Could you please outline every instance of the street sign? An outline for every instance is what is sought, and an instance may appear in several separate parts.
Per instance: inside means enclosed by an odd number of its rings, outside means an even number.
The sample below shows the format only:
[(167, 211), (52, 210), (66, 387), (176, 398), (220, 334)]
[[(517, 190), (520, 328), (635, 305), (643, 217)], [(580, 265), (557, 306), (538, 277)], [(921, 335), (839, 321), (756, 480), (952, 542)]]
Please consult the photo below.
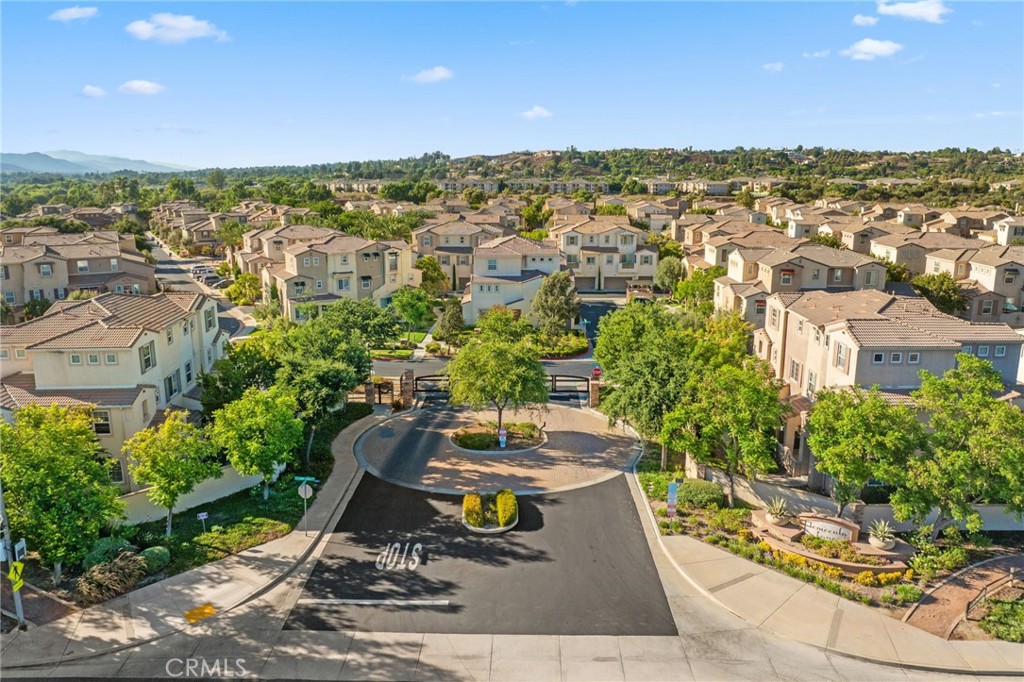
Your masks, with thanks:
[(307, 483), (303, 483), (298, 487), (298, 492), (299, 496), (305, 500), (311, 497), (313, 493), (312, 487)]
[(673, 505), (677, 504), (678, 494), (678, 483), (673, 481), (668, 484), (668, 489), (667, 500), (668, 504)]
[(24, 564), (18, 561), (11, 562), (11, 568), (8, 575), (13, 591), (18, 592), (24, 586), (24, 581), (22, 576)]
[(505, 448), (507, 443), (507, 430), (503, 427), (499, 429), (499, 444), (501, 448)]
[(197, 520), (205, 520), (209, 517), (207, 512), (201, 512), (197, 514)]
[(306, 476), (295, 476), (294, 480), (301, 483), (317, 483), (320, 481), (314, 477)]
[(667, 515), (670, 517), (676, 517), (676, 503), (668, 503)]
[(14, 559), (20, 562), (27, 554), (27, 546), (26, 539), (23, 538), (14, 545)]

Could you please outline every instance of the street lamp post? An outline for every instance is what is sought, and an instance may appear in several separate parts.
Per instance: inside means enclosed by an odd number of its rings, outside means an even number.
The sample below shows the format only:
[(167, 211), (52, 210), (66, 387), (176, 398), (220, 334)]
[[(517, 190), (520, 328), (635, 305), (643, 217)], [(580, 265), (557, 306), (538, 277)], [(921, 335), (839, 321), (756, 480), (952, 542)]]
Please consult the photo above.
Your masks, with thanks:
[[(15, 559), (11, 539), (11, 530), (5, 507), (3, 493), (2, 482), (0, 482), (0, 528), (3, 532), (3, 539), (5, 554), (8, 566), (12, 565)], [(18, 622), (19, 629), (23, 630), (27, 629), (20, 592), (20, 590), (12, 590), (15, 608), (15, 612)]]

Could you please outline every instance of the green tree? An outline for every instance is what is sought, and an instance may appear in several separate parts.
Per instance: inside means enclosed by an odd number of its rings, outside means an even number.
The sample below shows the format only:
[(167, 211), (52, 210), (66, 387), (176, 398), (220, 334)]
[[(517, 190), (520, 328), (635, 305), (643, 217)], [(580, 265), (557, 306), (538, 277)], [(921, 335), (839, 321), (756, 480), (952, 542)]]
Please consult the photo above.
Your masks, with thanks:
[(895, 262), (885, 259), (878, 259), (886, 268), (886, 283), (897, 282), (908, 282), (911, 278), (911, 274), (905, 264)]
[[(675, 240), (674, 241), (668, 233), (664, 232), (659, 234), (657, 233), (647, 235), (647, 244), (658, 249), (659, 256), (659, 260), (670, 257), (674, 257), (682, 261), (685, 255), (681, 243)], [(685, 271), (682, 275), (685, 276)]]
[(563, 270), (547, 276), (542, 283), (531, 305), (531, 313), (540, 326), (541, 331), (550, 338), (558, 337), (566, 333), (573, 321), (578, 317), (580, 300), (572, 278), (568, 271)]
[(612, 215), (627, 215), (626, 208), (624, 205), (602, 205), (596, 207), (594, 214), (597, 215), (607, 216)]
[(244, 273), (233, 282), (225, 291), (226, 296), (237, 305), (252, 305), (261, 299), (261, 289), (259, 280), (254, 274), (248, 273)]
[(45, 314), (47, 310), (51, 307), (52, 303), (49, 299), (43, 298), (38, 299), (32, 299), (26, 302), (23, 308), (23, 312), (26, 320), (30, 320), (41, 316)]
[(465, 324), (463, 315), (461, 302), (455, 298), (451, 298), (444, 301), (444, 303), (441, 314), (435, 327), (433, 335), (435, 339), (447, 343), (449, 347), (456, 341), (465, 328)]
[(212, 415), (229, 403), (239, 399), (247, 389), (255, 387), (264, 390), (273, 386), (280, 363), (276, 354), (263, 337), (267, 332), (266, 331), (235, 344), (228, 344), (226, 355), (215, 362), (211, 373), (200, 374), (198, 380), (202, 390), (200, 399), (205, 415)]
[(683, 279), (683, 270), (681, 261), (678, 257), (670, 256), (659, 260), (654, 280), (655, 285), (663, 291), (674, 292), (677, 284)]
[(603, 368), (606, 375), (615, 376), (619, 368), (628, 364), (633, 356), (639, 353), (649, 338), (656, 338), (664, 335), (679, 323), (661, 307), (631, 301), (624, 307), (602, 316), (598, 325), (598, 334), (593, 357)]
[(207, 438), (203, 430), (187, 421), (188, 412), (167, 410), (165, 422), (156, 427), (148, 428), (138, 432), (123, 444), (123, 451), (129, 459), (128, 468), (137, 482), (148, 485), (147, 496), (153, 503), (167, 510), (166, 525), (166, 536), (171, 537), (173, 510), (181, 496), (192, 492), (197, 485), (208, 478), (219, 478), (223, 472), (217, 460), (217, 449)]
[(428, 293), (431, 297), (438, 298), (442, 296), (451, 289), (451, 283), (449, 279), (434, 256), (424, 256), (416, 262), (415, 267), (421, 271), (421, 288)]
[(523, 208), (521, 212), (521, 216), (524, 226), (530, 229), (539, 229), (544, 227), (553, 214), (553, 210), (544, 208), (545, 197), (540, 197)]
[(518, 312), (503, 306), (494, 306), (482, 314), (477, 325), (477, 331), (480, 339), (487, 341), (499, 341), (511, 343), (515, 343), (527, 338), (533, 334), (533, 329), (527, 321), (519, 316)]
[(809, 417), (807, 444), (815, 455), (816, 469), (832, 477), (838, 509), (837, 515), (841, 516), (846, 505), (857, 498), (868, 481), (873, 478), (885, 482), (901, 480), (907, 461), (923, 443), (923, 429), (914, 412), (905, 406), (890, 404), (882, 398), (877, 387), (867, 391), (855, 386), (851, 389), (824, 389), (818, 392)]
[(535, 351), (525, 344), (496, 340), (474, 340), (461, 350), (446, 366), (445, 371), (449, 378), (450, 401), (455, 404), (464, 404), (478, 410), (493, 405), (498, 415), (498, 428), (501, 428), (504, 410), (543, 404), (548, 400), (549, 380)]
[[(324, 358), (311, 358), (296, 354), (285, 358), (278, 373), (278, 384), (287, 387), (297, 400), (299, 413), (302, 417), (309, 432), (304, 455), (304, 461), (307, 467), (310, 462), (310, 453), (317, 426), (332, 411), (342, 404), (348, 394), (366, 378), (368, 371), (364, 373), (348, 364), (337, 360)], [(358, 350), (370, 357), (364, 346), (357, 346)]]
[(981, 529), (981, 519), (974, 507), (978, 503), (1005, 500), (1010, 510), (1018, 512), (1024, 510), (1024, 489), (1021, 485), (1024, 468), (1024, 412), (1007, 402), (997, 399), (1003, 388), (1000, 376), (991, 363), (961, 352), (957, 357), (957, 367), (938, 377), (926, 371), (921, 371), (921, 387), (911, 394), (916, 406), (928, 415), (926, 445), (910, 458), (898, 487), (890, 499), (897, 520), (910, 519), (920, 524), (934, 509), (939, 512), (933, 524), (932, 538), (937, 538), (942, 529), (954, 521), (964, 522), (971, 531)]
[(325, 325), (336, 329), (343, 333), (358, 333), (365, 341), (369, 348), (381, 348), (400, 337), (402, 327), (400, 319), (392, 307), (381, 308), (368, 299), (357, 300), (345, 299), (323, 307), (321, 318)]
[(207, 174), (206, 180), (209, 185), (217, 190), (222, 190), (226, 186), (227, 180), (225, 172), (220, 169), (214, 169)]
[(109, 460), (103, 457), (94, 431), (91, 411), (50, 405), (46, 407), (30, 404), (16, 410), (12, 424), (0, 420), (0, 471), (12, 533), (17, 537), (23, 535), (38, 553), (43, 564), (53, 567), (54, 584), (60, 584), (63, 565), (78, 563), (98, 538), (101, 530), (123, 513), (118, 487), (111, 482)]
[(714, 310), (713, 298), (714, 294), (714, 280), (728, 273), (722, 266), (713, 266), (706, 270), (697, 269), (684, 280), (676, 286), (675, 297), (681, 302), (688, 313), (698, 319), (706, 318), (712, 314)]
[(242, 246), (243, 242), (243, 236), (249, 229), (247, 226), (237, 221), (223, 221), (217, 228), (216, 233), (217, 238), (226, 246), (234, 248), (238, 248)]
[(775, 467), (773, 434), (782, 420), (783, 408), (779, 400), (779, 384), (766, 364), (753, 358), (740, 365), (726, 365), (706, 374), (693, 399), (685, 402), (666, 415), (662, 436), (673, 449), (686, 451), (699, 461), (712, 461), (721, 456), (729, 480), (728, 501), (731, 508), (734, 504), (736, 474), (742, 474), (752, 478), (770, 471)]
[(845, 249), (845, 246), (840, 237), (834, 234), (830, 233), (819, 232), (809, 237), (809, 240), (817, 244), (838, 250)]
[(214, 415), (214, 421), (210, 434), (212, 441), (225, 452), (231, 465), (243, 476), (260, 474), (264, 483), (264, 500), (269, 499), (269, 485), (279, 465), (287, 464), (292, 458), (294, 450), (301, 444), (303, 437), (303, 422), (295, 416), (299, 406), (294, 396), (275, 386), (265, 391), (255, 388), (247, 389), (241, 398), (225, 406)]
[(927, 299), (939, 310), (948, 314), (956, 315), (967, 309), (968, 299), (959, 285), (949, 273), (944, 272), (937, 274), (927, 274), (915, 276), (911, 281), (911, 285), (916, 291)]
[(415, 330), (426, 325), (431, 318), (432, 312), (431, 297), (422, 289), (407, 287), (403, 287), (394, 292), (391, 304), (397, 313), (405, 322), (410, 330)]
[(736, 203), (741, 206), (749, 210), (753, 210), (755, 202), (755, 198), (750, 190), (744, 187), (736, 196)]

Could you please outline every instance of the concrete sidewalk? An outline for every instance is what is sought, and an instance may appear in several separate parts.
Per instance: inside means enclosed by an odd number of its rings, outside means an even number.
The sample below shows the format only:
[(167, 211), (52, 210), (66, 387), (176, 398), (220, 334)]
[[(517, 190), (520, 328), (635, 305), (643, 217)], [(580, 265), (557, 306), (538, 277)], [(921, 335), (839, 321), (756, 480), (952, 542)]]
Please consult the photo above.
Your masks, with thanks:
[(998, 641), (947, 641), (890, 617), (875, 609), (847, 600), (688, 536), (660, 536), (660, 545), (679, 571), (704, 595), (757, 628), (775, 635), (855, 658), (913, 669), (970, 674), (1024, 674), (1024, 645)]
[[(142, 588), (46, 625), (21, 632), (16, 631), (4, 636), (2, 651), (4, 669), (74, 660), (136, 646), (176, 632), (187, 632), (202, 624), (209, 624), (277, 586), (323, 546), (358, 482), (361, 472), (353, 454), (355, 441), (363, 432), (387, 418), (374, 413), (341, 432), (333, 443), (334, 470), (307, 511), (308, 535), (302, 531), (303, 520), (288, 535)], [(188, 623), (184, 612), (209, 604), (218, 614), (193, 624)]]

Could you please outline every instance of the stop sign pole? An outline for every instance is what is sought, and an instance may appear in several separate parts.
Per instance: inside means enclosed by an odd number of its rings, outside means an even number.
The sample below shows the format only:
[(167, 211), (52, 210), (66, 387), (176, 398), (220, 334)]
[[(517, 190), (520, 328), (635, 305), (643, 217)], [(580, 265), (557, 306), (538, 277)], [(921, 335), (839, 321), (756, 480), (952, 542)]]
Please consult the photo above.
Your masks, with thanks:
[(304, 536), (308, 536), (307, 503), (308, 498), (312, 496), (313, 490), (310, 484), (319, 481), (313, 477), (304, 477), (295, 477), (294, 480), (300, 483), (297, 491), (299, 496), (302, 498), (304, 511), (303, 518)]

